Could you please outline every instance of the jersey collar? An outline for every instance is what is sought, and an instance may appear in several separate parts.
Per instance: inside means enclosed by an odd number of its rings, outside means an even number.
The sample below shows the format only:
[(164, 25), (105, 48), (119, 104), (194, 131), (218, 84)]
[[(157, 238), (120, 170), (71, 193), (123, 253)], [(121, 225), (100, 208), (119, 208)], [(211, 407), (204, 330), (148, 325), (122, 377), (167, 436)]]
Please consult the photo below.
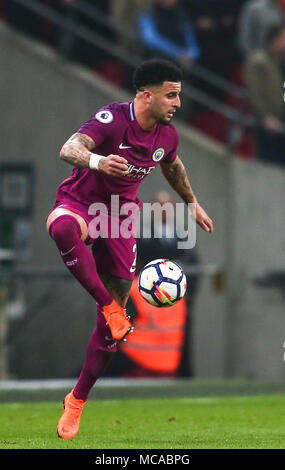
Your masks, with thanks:
[(131, 102), (129, 106), (130, 114), (131, 121), (134, 121), (135, 120), (134, 111), (133, 104), (135, 103)]

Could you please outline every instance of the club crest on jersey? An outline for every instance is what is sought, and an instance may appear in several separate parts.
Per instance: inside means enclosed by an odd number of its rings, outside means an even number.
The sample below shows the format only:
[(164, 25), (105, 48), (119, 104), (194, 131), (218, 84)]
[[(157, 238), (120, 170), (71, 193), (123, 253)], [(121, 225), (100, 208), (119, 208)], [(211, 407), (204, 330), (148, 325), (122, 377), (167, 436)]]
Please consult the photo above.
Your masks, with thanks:
[(165, 153), (165, 152), (164, 148), (157, 148), (159, 149), (155, 150), (152, 156), (153, 161), (157, 162), (161, 160), (163, 157)]
[(113, 121), (113, 115), (111, 111), (107, 110), (103, 110), (96, 113), (95, 117), (99, 122), (107, 124)]

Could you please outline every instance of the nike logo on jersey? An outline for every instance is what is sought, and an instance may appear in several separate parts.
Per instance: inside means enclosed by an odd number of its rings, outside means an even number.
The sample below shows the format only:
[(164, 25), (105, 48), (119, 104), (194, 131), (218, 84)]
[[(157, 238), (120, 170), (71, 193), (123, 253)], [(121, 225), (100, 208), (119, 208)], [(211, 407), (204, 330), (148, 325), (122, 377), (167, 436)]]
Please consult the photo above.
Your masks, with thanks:
[(124, 149), (133, 148), (130, 146), (124, 146), (122, 142), (119, 146), (119, 149)]

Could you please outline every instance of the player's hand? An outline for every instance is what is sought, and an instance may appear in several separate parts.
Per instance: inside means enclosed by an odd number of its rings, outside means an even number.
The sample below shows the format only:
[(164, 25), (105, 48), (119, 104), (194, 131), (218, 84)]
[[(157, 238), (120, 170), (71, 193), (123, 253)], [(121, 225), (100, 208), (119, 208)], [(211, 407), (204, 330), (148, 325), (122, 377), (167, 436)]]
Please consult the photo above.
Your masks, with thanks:
[(98, 170), (103, 172), (111, 176), (118, 177), (126, 176), (128, 173), (128, 165), (127, 167), (128, 162), (126, 159), (117, 155), (110, 154), (107, 158), (103, 158), (99, 161)]
[(213, 222), (204, 210), (199, 204), (197, 201), (196, 203), (192, 204), (191, 203), (191, 208), (190, 210), (191, 214), (194, 218), (195, 219), (197, 224), (201, 226), (201, 228), (207, 232), (213, 232), (214, 228), (213, 226)]

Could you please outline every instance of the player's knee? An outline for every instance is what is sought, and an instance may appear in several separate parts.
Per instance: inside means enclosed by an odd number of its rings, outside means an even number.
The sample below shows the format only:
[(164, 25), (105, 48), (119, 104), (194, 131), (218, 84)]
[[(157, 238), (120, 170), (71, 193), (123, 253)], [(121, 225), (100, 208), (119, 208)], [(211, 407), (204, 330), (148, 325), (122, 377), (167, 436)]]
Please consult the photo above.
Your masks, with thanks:
[(69, 239), (81, 238), (81, 230), (80, 225), (76, 219), (76, 218), (70, 215), (65, 214), (56, 218), (50, 225), (49, 229), (49, 233), (51, 237), (55, 242), (60, 243)]

